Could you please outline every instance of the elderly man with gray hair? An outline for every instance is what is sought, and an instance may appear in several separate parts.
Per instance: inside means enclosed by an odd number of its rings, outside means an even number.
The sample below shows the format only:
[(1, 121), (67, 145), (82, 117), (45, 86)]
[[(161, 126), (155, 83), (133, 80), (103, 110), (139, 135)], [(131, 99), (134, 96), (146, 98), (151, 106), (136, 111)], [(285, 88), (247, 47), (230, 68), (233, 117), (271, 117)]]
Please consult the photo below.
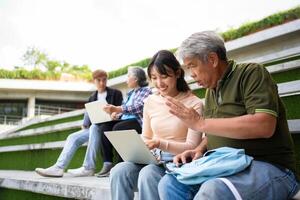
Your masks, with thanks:
[[(206, 89), (204, 117), (200, 116), (195, 110), (188, 108), (173, 98), (168, 98), (167, 104), (170, 108), (170, 112), (179, 118), (191, 128), (197, 131), (206, 133), (208, 141), (207, 150), (211, 150), (223, 147), (228, 147), (246, 150), (245, 154), (254, 158), (249, 166), (241, 171), (225, 177), (212, 177), (204, 182), (191, 185), (183, 184), (180, 179), (176, 179), (176, 175), (169, 174), (163, 177), (158, 186), (160, 199), (210, 199), (214, 200), (221, 199), (260, 199), (279, 200), (292, 198), (299, 189), (296, 176), (294, 145), (288, 128), (284, 105), (279, 97), (276, 84), (264, 66), (254, 63), (237, 64), (235, 61), (227, 59), (225, 46), (222, 38), (214, 32), (206, 31), (193, 34), (183, 42), (178, 50), (178, 55), (182, 59), (186, 69), (190, 71), (192, 77), (198, 84)], [(183, 163), (190, 158), (194, 160), (201, 156), (204, 148), (200, 144), (196, 149), (187, 151), (176, 156), (173, 161), (177, 164)], [(226, 164), (220, 167), (226, 168)], [(195, 167), (201, 168), (201, 165)]]

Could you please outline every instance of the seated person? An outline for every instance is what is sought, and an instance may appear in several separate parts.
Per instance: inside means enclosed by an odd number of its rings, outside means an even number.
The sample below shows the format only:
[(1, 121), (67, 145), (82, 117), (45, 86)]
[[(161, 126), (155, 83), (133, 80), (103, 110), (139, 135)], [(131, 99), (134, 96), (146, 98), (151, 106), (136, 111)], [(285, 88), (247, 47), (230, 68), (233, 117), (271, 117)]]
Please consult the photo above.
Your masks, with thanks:
[[(157, 93), (149, 96), (145, 101), (143, 120), (142, 137), (149, 149), (157, 149), (161, 150), (161, 161), (172, 160), (174, 154), (178, 154), (186, 150), (195, 148), (201, 142), (202, 136), (201, 132), (190, 129), (176, 117), (169, 113), (169, 109), (166, 105), (166, 97), (171, 96), (185, 105), (194, 108), (200, 115), (202, 111), (202, 101), (194, 95), (193, 95), (184, 79), (184, 72), (172, 52), (163, 50), (155, 54), (150, 63), (147, 70), (149, 76), (157, 91)], [(159, 181), (165, 174), (165, 169), (160, 165), (151, 164), (147, 165), (136, 164), (129, 162), (123, 162), (116, 165), (111, 171), (110, 178), (112, 200), (124, 199), (122, 200), (133, 199), (134, 195), (134, 191), (138, 188), (139, 192), (139, 199), (159, 199), (157, 186)]]
[[(99, 134), (90, 134), (90, 127), (91, 123), (89, 117), (87, 113), (85, 113), (83, 123), (82, 130), (76, 132), (69, 135), (67, 139), (63, 149), (57, 161), (54, 165), (50, 167), (45, 169), (41, 168), (36, 168), (35, 170), (38, 174), (42, 176), (57, 177), (62, 177), (64, 172), (75, 153), (78, 148), (83, 144), (89, 141), (85, 157), (84, 165), (89, 169), (95, 169), (96, 163), (96, 155), (98, 154), (101, 135)], [(119, 90), (113, 89), (106, 86), (107, 80), (107, 73), (102, 70), (97, 70), (92, 73), (94, 83), (97, 89), (95, 92), (94, 91), (87, 102), (97, 101), (101, 101), (116, 105), (116, 106), (121, 105), (123, 99), (122, 94)], [(93, 174), (90, 170), (90, 173), (85, 175), (91, 175)]]
[[(107, 104), (104, 108), (105, 111), (111, 114), (113, 120), (109, 122), (104, 123), (100, 125), (92, 125), (90, 128), (90, 135), (101, 135), (98, 141), (103, 155), (103, 166), (101, 171), (96, 175), (100, 177), (108, 176), (111, 169), (113, 165), (112, 163), (113, 159), (113, 147), (109, 141), (104, 134), (105, 131), (135, 129), (139, 133), (141, 132), (142, 120), (142, 116), (144, 104), (144, 99), (151, 93), (151, 89), (147, 86), (148, 84), (146, 75), (143, 69), (139, 67), (130, 67), (128, 70), (127, 85), (131, 90), (128, 94), (127, 100), (120, 106), (112, 104)], [(67, 171), (74, 176), (85, 176), (94, 173), (94, 169), (87, 165), (85, 165), (86, 161), (81, 168), (69, 170)], [(117, 162), (121, 161), (120, 156), (117, 156)], [(121, 116), (118, 114), (122, 114)]]
[[(204, 118), (197, 113), (193, 108), (188, 108), (176, 99), (168, 98), (167, 104), (170, 108), (170, 112), (180, 119), (185, 124), (194, 130), (205, 132), (208, 140), (208, 150), (224, 147), (230, 147), (245, 150), (246, 155), (252, 156), (254, 159), (248, 167), (242, 171), (222, 178), (212, 178), (200, 184), (188, 185), (181, 183), (172, 175), (167, 175), (162, 178), (159, 184), (159, 193), (160, 199), (175, 199), (179, 200), (196, 199), (255, 199), (274, 200), (291, 199), (299, 189), (296, 177), (294, 146), (288, 127), (284, 106), (278, 94), (277, 87), (265, 67), (255, 63), (247, 63), (239, 64), (227, 59), (225, 46), (222, 38), (214, 32), (206, 31), (193, 34), (181, 44), (178, 53), (187, 69), (190, 70), (192, 78), (200, 85), (207, 89), (205, 99)], [(186, 152), (175, 158), (175, 162), (179, 162), (192, 154), (195, 160), (195, 152), (202, 151), (201, 147), (194, 150)]]

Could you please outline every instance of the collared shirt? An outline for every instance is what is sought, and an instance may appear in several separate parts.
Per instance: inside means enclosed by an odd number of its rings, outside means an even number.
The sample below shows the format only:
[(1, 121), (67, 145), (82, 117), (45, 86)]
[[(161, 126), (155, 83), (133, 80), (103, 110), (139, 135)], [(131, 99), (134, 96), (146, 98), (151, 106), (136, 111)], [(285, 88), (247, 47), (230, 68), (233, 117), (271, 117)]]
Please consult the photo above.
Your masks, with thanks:
[(295, 161), (292, 138), (289, 132), (286, 117), (284, 106), (278, 94), (277, 87), (267, 70), (261, 65), (252, 63), (242, 64), (237, 64), (233, 61), (230, 61), (227, 70), (215, 89), (207, 89), (206, 93), (204, 113), (205, 118), (225, 118), (236, 117), (249, 114), (262, 113), (267, 113), (277, 118), (276, 129), (274, 134), (271, 138), (247, 139), (234, 139), (211, 135), (212, 134), (207, 133), (208, 137), (208, 149), (213, 149), (226, 146), (236, 148), (245, 149), (247, 155), (253, 156), (254, 159), (264, 161), (290, 169), (295, 171)]
[[(143, 111), (144, 103), (144, 99), (149, 96), (152, 92), (150, 88), (148, 87), (142, 87), (137, 89), (136, 88), (133, 98), (132, 105), (128, 105), (124, 104), (121, 105), (123, 112), (123, 114), (134, 114), (136, 117), (138, 121), (142, 128)], [(133, 90), (128, 93), (128, 96), (131, 96), (131, 93), (135, 91)]]

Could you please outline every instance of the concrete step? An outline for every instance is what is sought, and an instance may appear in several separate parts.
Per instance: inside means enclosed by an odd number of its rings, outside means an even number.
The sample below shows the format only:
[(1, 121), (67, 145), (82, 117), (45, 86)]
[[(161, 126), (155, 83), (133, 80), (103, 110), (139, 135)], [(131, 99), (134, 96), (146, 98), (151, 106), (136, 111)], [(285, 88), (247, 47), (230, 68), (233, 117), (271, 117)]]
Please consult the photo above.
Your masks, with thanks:
[(83, 115), (85, 111), (85, 109), (79, 109), (81, 110), (77, 110), (64, 113), (55, 115), (45, 118), (41, 118), (38, 116), (23, 123), (19, 125), (5, 131), (1, 130), (0, 131), (0, 137), (3, 133), (5, 135), (9, 135), (13, 133), (17, 132), (21, 129), (25, 128), (31, 125), (40, 123), (44, 122), (48, 122), (65, 118), (74, 117), (74, 116)]
[(71, 177), (67, 172), (63, 178), (54, 178), (42, 177), (31, 171), (7, 170), (0, 170), (0, 187), (18, 190), (22, 190), (54, 196), (64, 197), (78, 199), (92, 199), (111, 200), (110, 191), (109, 180), (108, 178), (88, 177)]
[(47, 134), (53, 132), (62, 131), (71, 129), (76, 128), (80, 128), (82, 124), (82, 120), (76, 120), (78, 121), (67, 122), (54, 125), (47, 126), (43, 127), (25, 130), (17, 132), (8, 133), (4, 133), (0, 134), (0, 139), (6, 139), (24, 137), (38, 135)]
[[(70, 198), (79, 199), (89, 199), (94, 200), (98, 199), (105, 200), (110, 200), (111, 198), (110, 192), (109, 177), (102, 178), (92, 177), (72, 177), (65, 173), (64, 178), (54, 178), (42, 177), (31, 171), (5, 170), (0, 170), (0, 187), (5, 188), (28, 191), (38, 193), (54, 196)], [(292, 198), (297, 200), (300, 199), (300, 191)], [(134, 200), (138, 200), (138, 194), (136, 191)]]

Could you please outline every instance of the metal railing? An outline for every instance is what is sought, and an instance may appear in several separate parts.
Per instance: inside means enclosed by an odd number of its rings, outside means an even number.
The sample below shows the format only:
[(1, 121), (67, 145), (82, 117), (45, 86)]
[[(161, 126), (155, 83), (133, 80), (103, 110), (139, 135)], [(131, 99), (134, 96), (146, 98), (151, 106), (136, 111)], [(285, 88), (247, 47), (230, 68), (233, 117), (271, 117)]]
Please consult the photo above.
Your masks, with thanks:
[[(67, 112), (73, 111), (79, 109), (77, 108), (71, 108), (55, 106), (39, 105), (35, 105), (35, 116), (48, 115), (50, 116)], [(18, 125), (22, 123), (22, 122), (26, 117), (27, 116), (17, 115), (10, 115), (0, 114), (0, 124), (3, 125)]]
[(74, 111), (72, 110), (77, 110), (77, 108), (71, 108), (56, 106), (40, 105), (36, 104), (35, 107), (35, 114), (36, 116), (43, 115), (53, 115), (60, 114), (65, 112)]
[(7, 125), (18, 125), (24, 116), (16, 115), (0, 115), (0, 124)]

